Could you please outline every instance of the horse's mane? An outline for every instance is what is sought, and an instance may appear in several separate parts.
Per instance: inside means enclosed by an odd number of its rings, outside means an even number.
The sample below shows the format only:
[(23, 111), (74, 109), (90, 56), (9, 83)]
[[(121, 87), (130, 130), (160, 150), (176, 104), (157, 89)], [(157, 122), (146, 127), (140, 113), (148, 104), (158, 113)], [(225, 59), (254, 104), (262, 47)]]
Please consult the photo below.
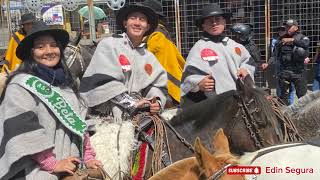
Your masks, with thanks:
[(171, 121), (172, 125), (177, 125), (185, 123), (189, 121), (196, 120), (195, 125), (204, 125), (208, 123), (207, 121), (211, 121), (216, 119), (217, 117), (221, 117), (221, 113), (228, 113), (225, 108), (232, 106), (237, 106), (237, 98), (241, 97), (245, 98), (245, 96), (252, 97), (256, 104), (256, 107), (260, 108), (262, 113), (266, 116), (265, 120), (271, 120), (268, 122), (258, 122), (264, 125), (271, 124), (275, 125), (275, 122), (270, 122), (276, 120), (276, 116), (269, 101), (267, 100), (265, 91), (260, 88), (244, 85), (241, 90), (234, 90), (228, 91), (223, 93), (209, 98), (205, 100), (195, 104), (191, 105), (188, 107), (184, 108), (180, 114), (174, 117)]
[(274, 125), (276, 123), (271, 121), (276, 121), (277, 118), (271, 104), (266, 97), (267, 95), (265, 91), (263, 89), (259, 88), (249, 87), (245, 87), (245, 91), (250, 92), (248, 93), (252, 94), (252, 97), (256, 103), (256, 107), (260, 108), (262, 113), (267, 116), (266, 117), (265, 120), (270, 120), (266, 122), (259, 122), (265, 125), (270, 124), (270, 123)]
[[(224, 112), (225, 107), (235, 104), (231, 102), (229, 102), (233, 100), (233, 96), (237, 94), (236, 90), (231, 90), (218, 95), (214, 96), (195, 104), (193, 104), (185, 108), (183, 108), (181, 113), (180, 113), (171, 120), (171, 124), (174, 125), (185, 124), (183, 123), (197, 119), (197, 121), (201, 122), (213, 119), (215, 119), (216, 116), (220, 115), (220, 112)], [(218, 113), (213, 113), (216, 112)], [(207, 115), (209, 114), (210, 116)]]

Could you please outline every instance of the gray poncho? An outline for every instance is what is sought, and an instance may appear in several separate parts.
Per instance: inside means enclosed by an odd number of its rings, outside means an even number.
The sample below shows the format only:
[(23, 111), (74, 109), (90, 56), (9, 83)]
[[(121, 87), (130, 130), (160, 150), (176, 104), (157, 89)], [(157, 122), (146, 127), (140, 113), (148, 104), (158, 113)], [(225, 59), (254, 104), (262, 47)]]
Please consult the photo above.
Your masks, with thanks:
[(182, 80), (181, 89), (181, 96), (183, 96), (190, 92), (195, 92), (199, 91), (198, 84), (206, 75), (211, 74), (215, 81), (215, 93), (219, 94), (227, 91), (236, 89), (237, 72), (239, 68), (245, 68), (249, 73), (252, 78), (255, 70), (254, 64), (249, 61), (251, 57), (245, 47), (229, 38), (225, 37), (221, 42), (214, 42), (207, 38), (200, 39), (191, 49), (187, 58)]
[(143, 43), (138, 47), (133, 48), (125, 33), (121, 35), (115, 35), (102, 40), (98, 45), (96, 50), (80, 84), (80, 90), (87, 99), (89, 107), (92, 107), (106, 102), (107, 106), (112, 112), (113, 116), (117, 119), (121, 118), (122, 113), (120, 109), (110, 102), (111, 99), (120, 94), (126, 92), (130, 93), (135, 92), (141, 93), (143, 97), (150, 98), (155, 96), (160, 98), (163, 107), (166, 101), (167, 87), (166, 89), (167, 79), (167, 75), (163, 68), (152, 53), (146, 50), (146, 49)]
[[(65, 128), (40, 99), (18, 84), (24, 75), (25, 74), (19, 74), (13, 78), (11, 82), (8, 84), (4, 99), (0, 107), (0, 138), (1, 142), (0, 151), (0, 179), (7, 179), (13, 176), (19, 171), (24, 170), (27, 179), (38, 180), (58, 179), (58, 177), (40, 169), (34, 160), (32, 160), (31, 155), (38, 153), (50, 148), (53, 148), (53, 152), (56, 156), (57, 160), (61, 160), (70, 156), (79, 157), (79, 150), (80, 138)], [(84, 119), (87, 110), (83, 107), (74, 93), (71, 89), (60, 89), (60, 92), (73, 108), (76, 113)]]

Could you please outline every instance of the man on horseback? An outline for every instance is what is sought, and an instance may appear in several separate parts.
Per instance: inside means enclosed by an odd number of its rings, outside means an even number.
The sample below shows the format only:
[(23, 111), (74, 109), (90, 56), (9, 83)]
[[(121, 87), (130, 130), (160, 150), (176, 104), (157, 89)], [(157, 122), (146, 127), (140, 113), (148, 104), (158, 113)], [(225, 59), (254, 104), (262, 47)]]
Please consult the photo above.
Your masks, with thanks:
[(153, 54), (146, 49), (145, 43), (142, 42), (144, 36), (151, 34), (158, 25), (158, 17), (152, 9), (142, 4), (139, 3), (127, 6), (121, 9), (117, 15), (116, 20), (117, 25), (124, 33), (114, 35), (103, 40), (99, 43), (90, 63), (81, 82), (80, 88), (82, 93), (86, 96), (89, 107), (93, 107), (101, 113), (109, 115), (112, 115), (113, 119), (117, 121), (127, 117), (131, 117), (136, 113), (138, 108), (143, 108), (146, 104), (150, 107), (147, 111), (151, 113), (158, 113), (165, 104), (166, 100), (167, 90), (166, 86), (167, 80), (167, 75), (162, 67)]
[(231, 14), (222, 11), (218, 4), (213, 3), (204, 7), (199, 18), (196, 21), (196, 26), (203, 31), (201, 39), (195, 44), (188, 55), (182, 78), (181, 90), (182, 102), (182, 106), (199, 102), (214, 94), (219, 94), (231, 90), (236, 89), (236, 81), (239, 77), (243, 78), (248, 75), (253, 76), (255, 69), (255, 62), (243, 45), (240, 44), (225, 36), (224, 32), (227, 20), (230, 18)]
[[(127, 130), (122, 134), (120, 128), (129, 123), (134, 128), (132, 124), (134, 124), (137, 132), (140, 128), (140, 124), (124, 120), (132, 120), (135, 115), (142, 111), (145, 111), (152, 115), (159, 113), (166, 103), (167, 91), (167, 74), (154, 55), (146, 49), (146, 45), (143, 41), (144, 37), (152, 33), (158, 25), (158, 17), (152, 9), (140, 3), (131, 4), (120, 9), (116, 18), (116, 22), (118, 26), (123, 32), (101, 40), (84, 75), (80, 85), (80, 90), (86, 98), (88, 106), (92, 109), (92, 114), (97, 114), (107, 116), (111, 119), (110, 123), (105, 123), (100, 126), (96, 126), (97, 131), (94, 136), (101, 139), (98, 141), (106, 142), (103, 146), (103, 150), (97, 149), (97, 157), (100, 153), (107, 157), (114, 158), (108, 162), (101, 161), (106, 166), (112, 164), (121, 163), (115, 168), (105, 168), (108, 169), (117, 169), (113, 172), (110, 172), (111, 176), (116, 173), (130, 174), (130, 169), (120, 164), (130, 164), (128, 160), (133, 148), (137, 150), (137, 146), (133, 147), (123, 148), (129, 142), (121, 143), (130, 140), (134, 137), (134, 130)], [(115, 124), (121, 127), (111, 133), (106, 132)], [(129, 152), (127, 157), (122, 158), (124, 152), (119, 153), (119, 148)], [(117, 152), (111, 155), (106, 155), (106, 149)], [(143, 159), (147, 156), (142, 154), (139, 158)], [(119, 145), (111, 147), (113, 142)], [(105, 129), (98, 130), (99, 127), (105, 127)], [(126, 133), (128, 137), (122, 137), (122, 135)], [(139, 119), (145, 119), (145, 114)], [(138, 170), (138, 172), (146, 172), (143, 170)], [(121, 161), (118, 159), (126, 159)]]

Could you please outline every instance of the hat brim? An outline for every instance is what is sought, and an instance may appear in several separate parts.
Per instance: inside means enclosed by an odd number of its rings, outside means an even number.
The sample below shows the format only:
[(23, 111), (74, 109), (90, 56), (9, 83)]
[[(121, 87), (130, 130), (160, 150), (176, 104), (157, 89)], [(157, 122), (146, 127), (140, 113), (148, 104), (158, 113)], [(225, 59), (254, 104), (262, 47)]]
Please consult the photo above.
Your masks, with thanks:
[(148, 35), (152, 33), (157, 28), (158, 24), (158, 16), (152, 9), (141, 4), (137, 4), (131, 5), (126, 6), (120, 9), (116, 17), (116, 23), (119, 29), (123, 32), (127, 31), (123, 24), (123, 21), (127, 19), (127, 16), (131, 13), (136, 12), (140, 12), (146, 15), (148, 20), (148, 24), (150, 24), (150, 28), (149, 31), (146, 32), (145, 35)]
[(205, 19), (209, 17), (218, 16), (222, 16), (227, 20), (231, 18), (232, 17), (232, 13), (224, 13), (215, 12), (211, 13), (205, 16), (202, 16), (196, 19), (195, 22), (197, 27), (200, 28), (201, 28), (202, 25), (204, 20)]
[(69, 35), (67, 31), (60, 29), (49, 29), (47, 30), (39, 31), (31, 34), (25, 37), (19, 44), (16, 50), (16, 56), (23, 61), (27, 58), (31, 56), (31, 49), (33, 46), (34, 39), (40, 35), (45, 35), (49, 34), (50, 35), (57, 41), (61, 43), (63, 49), (66, 47), (69, 42)]

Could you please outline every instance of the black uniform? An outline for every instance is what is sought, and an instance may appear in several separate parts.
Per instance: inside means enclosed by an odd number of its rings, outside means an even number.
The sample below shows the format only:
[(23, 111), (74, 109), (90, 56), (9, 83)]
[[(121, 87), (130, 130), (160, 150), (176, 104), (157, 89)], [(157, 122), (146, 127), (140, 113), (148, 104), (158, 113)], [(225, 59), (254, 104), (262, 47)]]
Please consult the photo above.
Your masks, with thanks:
[[(308, 49), (310, 41), (307, 37), (297, 31), (293, 36), (286, 35), (280, 39), (280, 43), (275, 47), (278, 48), (276, 52), (276, 56), (280, 63), (281, 67), (279, 75), (279, 84), (281, 92), (281, 96), (280, 97), (284, 102), (288, 104), (288, 91), (291, 83), (295, 84), (296, 93), (298, 97), (305, 95), (307, 91), (306, 82), (303, 75), (304, 71), (304, 61), (306, 57), (308, 57), (309, 53)], [(294, 38), (293, 43), (287, 44), (282, 44), (282, 38)]]

